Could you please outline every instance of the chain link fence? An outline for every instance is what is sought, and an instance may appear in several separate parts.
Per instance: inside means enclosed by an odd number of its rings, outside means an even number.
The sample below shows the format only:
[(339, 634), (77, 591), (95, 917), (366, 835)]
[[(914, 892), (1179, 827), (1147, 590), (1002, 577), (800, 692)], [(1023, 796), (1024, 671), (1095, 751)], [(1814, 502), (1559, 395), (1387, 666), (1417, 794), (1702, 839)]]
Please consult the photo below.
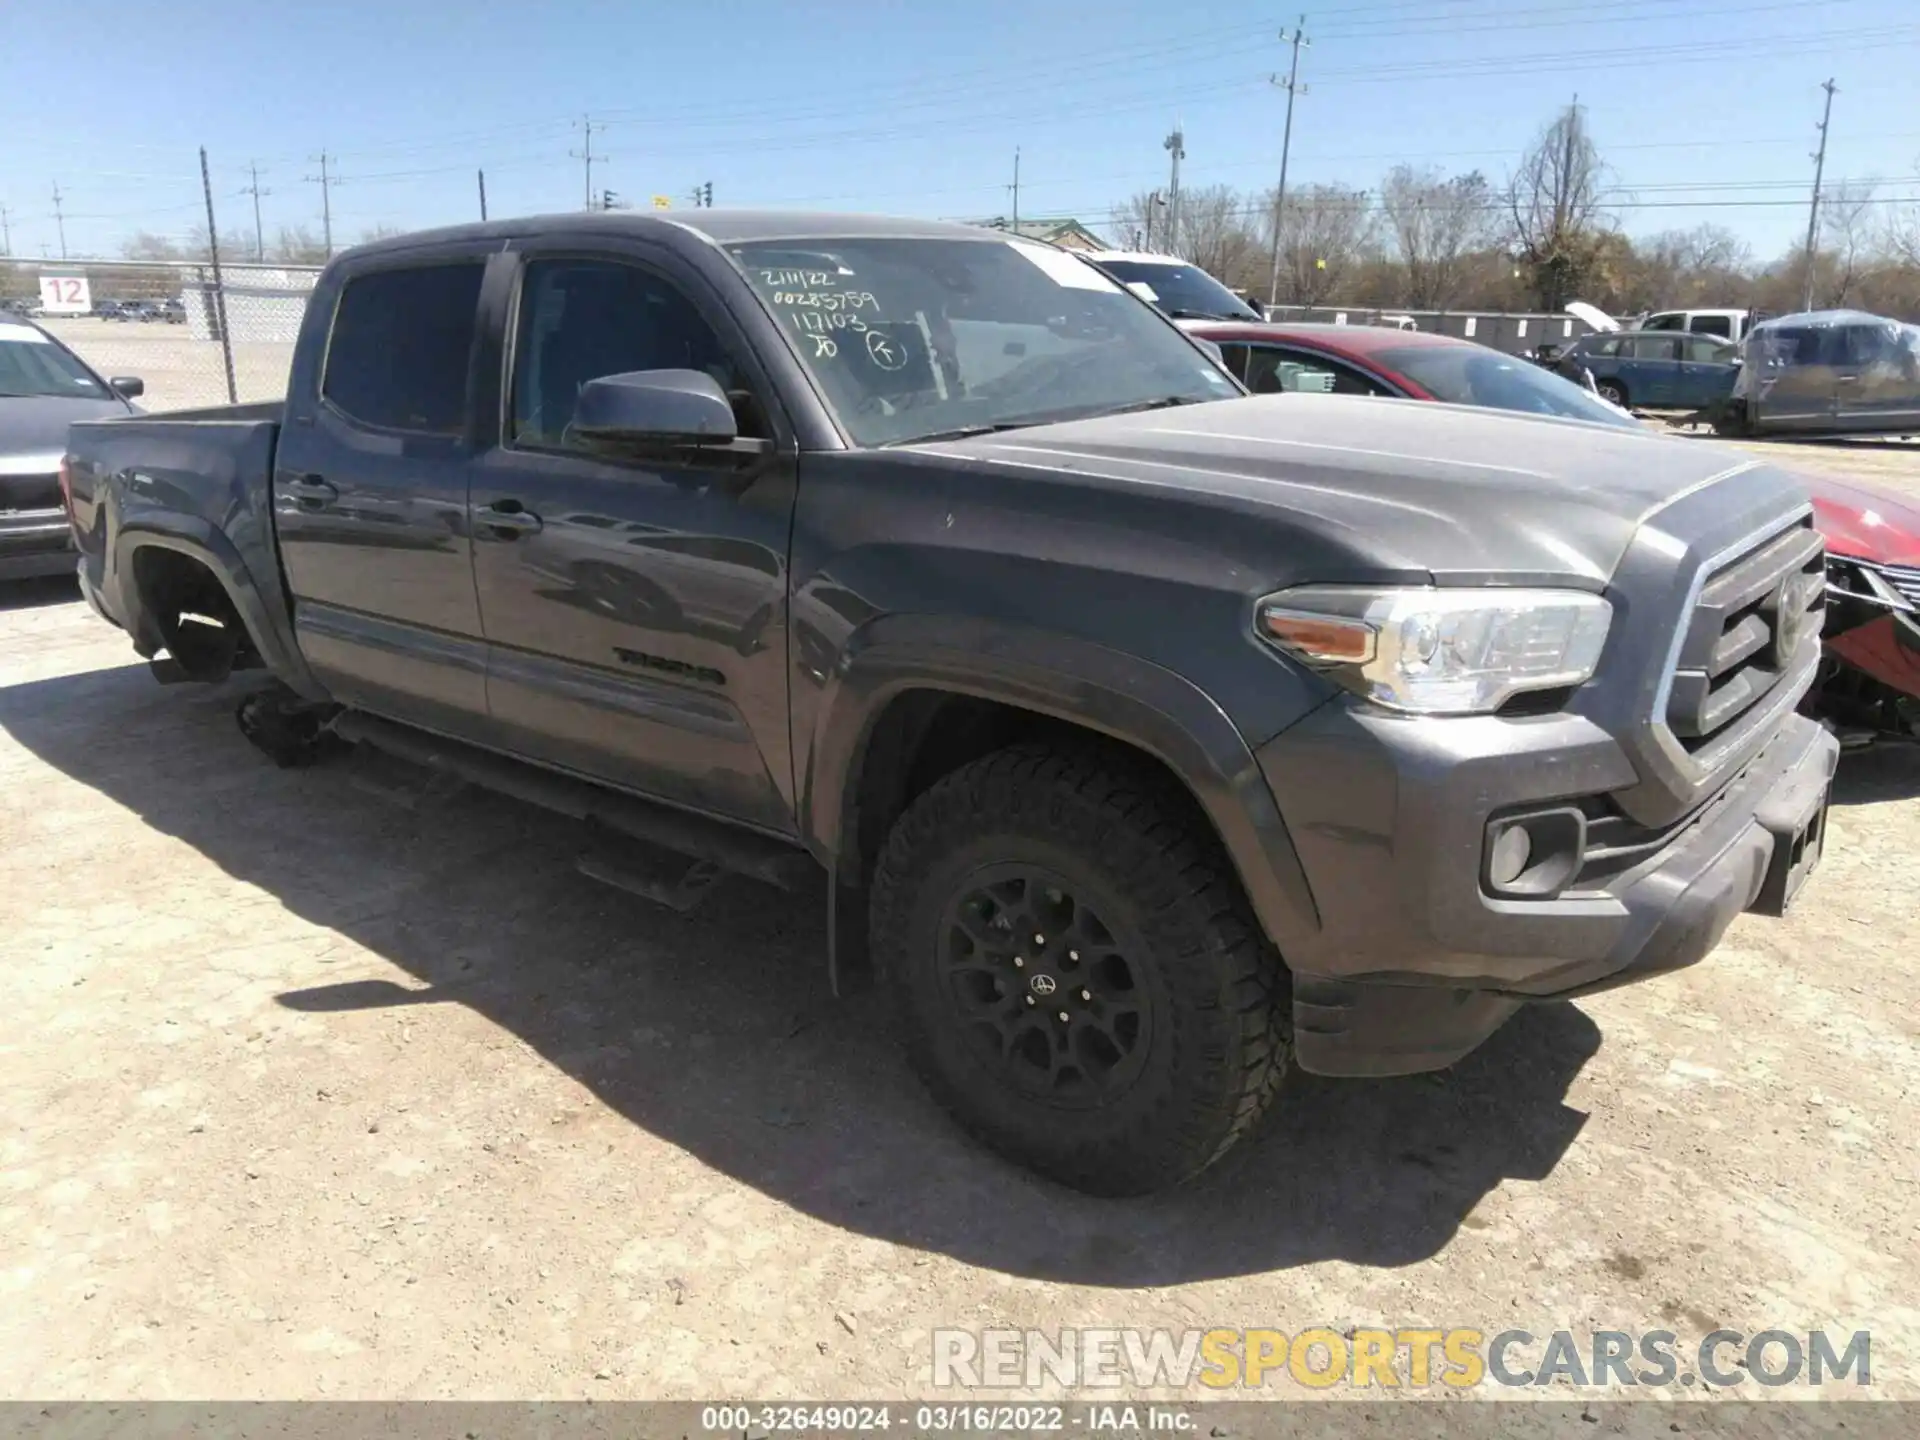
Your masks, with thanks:
[(158, 411), (284, 398), (295, 340), (320, 267), (221, 263), (218, 284), (211, 264), (192, 262), (104, 262), (0, 261), (0, 304), (24, 310), (104, 376), (138, 376), (145, 384), (141, 407)]

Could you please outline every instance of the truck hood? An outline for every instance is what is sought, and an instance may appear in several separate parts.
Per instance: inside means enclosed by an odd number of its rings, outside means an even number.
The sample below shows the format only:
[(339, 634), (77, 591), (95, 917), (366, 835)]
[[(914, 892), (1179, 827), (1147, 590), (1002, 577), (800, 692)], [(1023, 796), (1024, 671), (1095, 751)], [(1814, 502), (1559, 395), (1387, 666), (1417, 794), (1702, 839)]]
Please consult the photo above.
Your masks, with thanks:
[(56, 468), (67, 447), (69, 425), (76, 421), (110, 418), (131, 414), (130, 406), (116, 399), (58, 396), (0, 396), (0, 471), (25, 466), (38, 470)]
[[(1055, 472), (1064, 481), (1126, 489), (1182, 490), (1201, 502), (1285, 520), (1368, 566), (1403, 574), (1426, 573), (1436, 584), (1569, 583), (1596, 590), (1610, 577), (1641, 524), (1680, 495), (1767, 466), (1748, 454), (1711, 442), (1664, 436), (1657, 432), (1468, 407), (1368, 397), (1293, 393), (1253, 397), (1037, 427), (915, 448), (971, 460)], [(1762, 493), (1794, 494), (1795, 482), (1775, 471)]]

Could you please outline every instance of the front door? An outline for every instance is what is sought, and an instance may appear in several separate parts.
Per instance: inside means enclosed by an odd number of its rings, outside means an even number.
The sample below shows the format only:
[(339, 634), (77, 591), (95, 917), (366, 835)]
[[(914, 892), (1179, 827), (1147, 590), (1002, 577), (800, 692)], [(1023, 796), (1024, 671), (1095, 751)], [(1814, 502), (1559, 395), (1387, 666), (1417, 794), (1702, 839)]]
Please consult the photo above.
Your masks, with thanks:
[(484, 645), (475, 591), (467, 516), (468, 468), (472, 454), (468, 397), (485, 252), (420, 263), (380, 256), (346, 272), (336, 294), (321, 294), (312, 303), (333, 310), (326, 345), (303, 350), (292, 378), (273, 476), (274, 519), (301, 651), (318, 677), (343, 702), (434, 728), (469, 734), (485, 717)]
[(1681, 370), (1682, 404), (1694, 408), (1704, 407), (1726, 397), (1730, 392), (1739, 371), (1734, 361), (1738, 354), (1737, 346), (1709, 335), (1690, 335), (1683, 340)]
[(1827, 428), (1833, 423), (1838, 407), (1838, 372), (1834, 362), (1841, 348), (1838, 328), (1829, 326), (1783, 327), (1763, 332), (1763, 338), (1751, 347), (1747, 363), (1759, 370), (1748, 379), (1758, 392), (1757, 420), (1761, 429), (1800, 430)]
[[(643, 248), (630, 253), (526, 253), (520, 279), (499, 444), (481, 457), (473, 474), (474, 565), (488, 650), (489, 713), (505, 741), (530, 756), (670, 802), (782, 831), (792, 829), (792, 786), (787, 721), (787, 560), (795, 475), (793, 448), (762, 374), (739, 363), (748, 348), (704, 283)], [(588, 451), (570, 431), (581, 385), (600, 376), (652, 369), (706, 370), (733, 396), (741, 434), (778, 441), (772, 454), (754, 458), (691, 451), (615, 459)]]

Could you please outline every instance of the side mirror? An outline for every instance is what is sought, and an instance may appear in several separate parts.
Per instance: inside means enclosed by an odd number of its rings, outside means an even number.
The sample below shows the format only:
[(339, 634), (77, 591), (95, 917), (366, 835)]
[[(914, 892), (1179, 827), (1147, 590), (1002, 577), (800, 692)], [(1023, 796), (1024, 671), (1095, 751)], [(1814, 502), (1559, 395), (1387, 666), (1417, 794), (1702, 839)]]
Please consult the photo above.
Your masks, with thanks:
[(617, 446), (650, 443), (675, 445), (726, 446), (737, 440), (737, 426), (733, 406), (719, 384), (706, 372), (681, 369), (661, 369), (618, 374), (592, 379), (581, 388), (575, 408), (571, 432), (584, 442)]
[(124, 399), (132, 399), (144, 395), (144, 382), (142, 378), (134, 376), (118, 376), (109, 378), (108, 383), (113, 392)]

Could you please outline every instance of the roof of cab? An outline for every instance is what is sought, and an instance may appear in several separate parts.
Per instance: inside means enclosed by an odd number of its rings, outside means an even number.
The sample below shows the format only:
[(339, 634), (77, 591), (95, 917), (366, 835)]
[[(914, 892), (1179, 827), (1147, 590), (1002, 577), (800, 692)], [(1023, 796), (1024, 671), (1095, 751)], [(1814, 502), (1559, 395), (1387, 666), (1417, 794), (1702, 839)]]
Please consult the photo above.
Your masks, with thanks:
[(1007, 240), (1004, 233), (951, 222), (862, 214), (773, 210), (692, 209), (685, 211), (583, 211), (522, 217), (436, 228), (373, 241), (340, 253), (358, 256), (480, 239), (515, 240), (553, 232), (573, 234), (596, 231), (632, 235), (693, 234), (721, 244), (767, 240), (814, 240), (860, 238), (898, 238)]

